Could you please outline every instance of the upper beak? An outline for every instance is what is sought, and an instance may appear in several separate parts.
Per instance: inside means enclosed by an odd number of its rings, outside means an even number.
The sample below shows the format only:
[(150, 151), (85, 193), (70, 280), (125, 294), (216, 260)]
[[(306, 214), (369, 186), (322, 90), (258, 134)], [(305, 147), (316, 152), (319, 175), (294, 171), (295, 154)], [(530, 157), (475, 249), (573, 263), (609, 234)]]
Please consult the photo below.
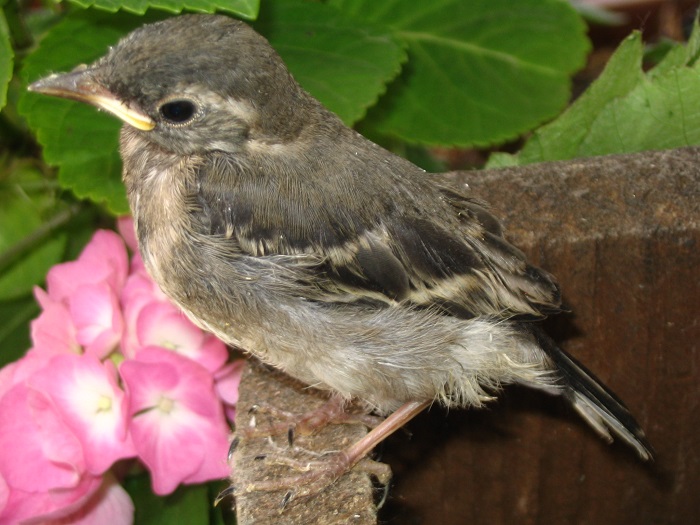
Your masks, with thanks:
[(102, 85), (94, 79), (94, 71), (86, 67), (69, 73), (59, 74), (54, 74), (33, 83), (28, 87), (29, 91), (35, 92), (88, 103), (112, 113), (128, 124), (140, 130), (149, 131), (155, 127), (155, 122), (147, 115), (138, 109), (128, 106)]

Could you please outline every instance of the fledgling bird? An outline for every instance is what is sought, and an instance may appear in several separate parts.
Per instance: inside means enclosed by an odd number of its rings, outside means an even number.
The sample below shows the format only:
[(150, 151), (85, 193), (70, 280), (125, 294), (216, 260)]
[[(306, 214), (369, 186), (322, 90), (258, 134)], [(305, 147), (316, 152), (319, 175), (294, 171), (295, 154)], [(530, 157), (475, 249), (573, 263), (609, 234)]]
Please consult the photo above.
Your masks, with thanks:
[(449, 407), (478, 407), (492, 398), (503, 384), (517, 383), (563, 396), (596, 431), (611, 441), (614, 434), (633, 447), (642, 459), (652, 458), (652, 450), (638, 424), (612, 393), (528, 320), (559, 311), (560, 293), (553, 276), (528, 264), (523, 254), (504, 239), (500, 223), (473, 197), (360, 136), (299, 86), (268, 42), (243, 22), (217, 15), (185, 15), (136, 29), (98, 61), (66, 74), (52, 75), (29, 86), (31, 90), (90, 103), (123, 119), (121, 146), (124, 179), (145, 266), (158, 284), (197, 324), (307, 384), (330, 391), (344, 399), (358, 399), (389, 418), (344, 454), (331, 478), (352, 466), (385, 436), (435, 400)]

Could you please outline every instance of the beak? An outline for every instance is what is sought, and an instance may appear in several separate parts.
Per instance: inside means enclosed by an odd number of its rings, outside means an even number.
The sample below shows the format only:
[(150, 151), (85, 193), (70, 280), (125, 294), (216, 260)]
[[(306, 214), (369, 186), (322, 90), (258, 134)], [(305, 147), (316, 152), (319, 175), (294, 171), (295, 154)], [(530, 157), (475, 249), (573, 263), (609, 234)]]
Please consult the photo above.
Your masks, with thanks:
[(155, 127), (155, 122), (147, 115), (141, 111), (127, 105), (113, 94), (94, 78), (94, 70), (84, 67), (68, 73), (55, 74), (35, 82), (28, 87), (29, 91), (78, 101), (90, 104), (109, 112), (115, 115), (128, 124), (140, 130), (149, 131)]

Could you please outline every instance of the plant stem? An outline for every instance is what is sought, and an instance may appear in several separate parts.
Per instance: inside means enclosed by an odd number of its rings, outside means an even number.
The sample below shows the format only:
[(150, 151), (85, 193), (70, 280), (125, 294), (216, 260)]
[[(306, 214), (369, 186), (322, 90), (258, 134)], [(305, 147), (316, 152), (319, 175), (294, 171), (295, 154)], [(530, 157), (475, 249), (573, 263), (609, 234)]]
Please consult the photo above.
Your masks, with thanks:
[(76, 215), (79, 210), (79, 205), (73, 205), (68, 208), (59, 212), (28, 235), (6, 250), (0, 256), (0, 273), (8, 267), (27, 251), (45, 239), (56, 229), (66, 224), (72, 218)]

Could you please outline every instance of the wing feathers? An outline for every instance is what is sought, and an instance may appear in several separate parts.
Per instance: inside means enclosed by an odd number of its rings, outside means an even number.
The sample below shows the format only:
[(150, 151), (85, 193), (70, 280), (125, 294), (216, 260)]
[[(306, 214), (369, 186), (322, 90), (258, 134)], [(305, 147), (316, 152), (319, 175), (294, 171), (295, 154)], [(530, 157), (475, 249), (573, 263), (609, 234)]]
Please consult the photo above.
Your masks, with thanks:
[[(485, 315), (506, 317), (543, 315), (559, 309), (559, 291), (554, 279), (545, 272), (528, 265), (523, 254), (503, 238), (501, 225), (482, 205), (454, 190), (435, 186), (426, 179), (424, 187), (396, 194), (396, 202), (384, 203), (375, 213), (368, 209), (368, 204), (348, 198), (348, 206), (362, 206), (361, 211), (347, 218), (347, 210), (316, 209), (320, 204), (305, 206), (299, 201), (300, 189), (287, 196), (281, 193), (246, 190), (257, 186), (241, 183), (225, 191), (211, 173), (200, 173), (198, 200), (202, 227), (210, 233), (231, 239), (232, 250), (253, 256), (286, 255), (303, 255), (299, 263), (300, 281), (309, 284), (308, 298), (330, 302), (378, 300), (388, 304), (407, 303), (422, 307), (430, 307), (462, 317)], [(426, 202), (439, 203), (429, 210), (422, 210), (417, 202), (403, 202), (401, 195), (412, 195), (417, 191), (430, 191), (436, 194)], [(297, 231), (299, 223), (304, 225), (304, 231)]]

